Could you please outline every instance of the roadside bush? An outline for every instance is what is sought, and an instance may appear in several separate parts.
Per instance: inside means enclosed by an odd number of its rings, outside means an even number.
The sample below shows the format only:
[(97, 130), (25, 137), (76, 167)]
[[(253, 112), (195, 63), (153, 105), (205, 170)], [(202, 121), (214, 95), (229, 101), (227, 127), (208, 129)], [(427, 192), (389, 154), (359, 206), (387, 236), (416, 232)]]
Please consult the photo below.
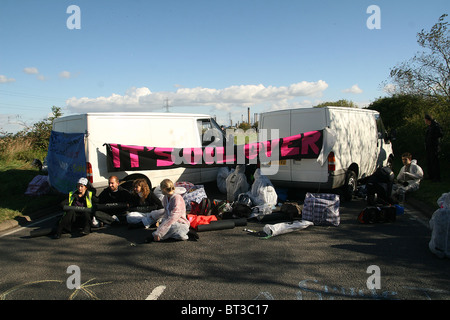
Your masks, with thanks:
[(389, 97), (379, 98), (367, 108), (379, 111), (383, 119), (385, 126), (388, 131), (396, 130), (396, 140), (393, 142), (394, 152), (397, 156), (404, 152), (411, 152), (415, 158), (424, 161), (425, 157), (425, 135), (427, 127), (424, 121), (424, 115), (427, 113), (433, 116), (440, 124), (444, 131), (444, 136), (441, 142), (441, 151), (440, 155), (441, 159), (448, 159), (450, 155), (450, 130), (448, 130), (450, 123), (450, 104), (443, 99), (437, 99), (427, 98), (416, 95), (396, 95)]

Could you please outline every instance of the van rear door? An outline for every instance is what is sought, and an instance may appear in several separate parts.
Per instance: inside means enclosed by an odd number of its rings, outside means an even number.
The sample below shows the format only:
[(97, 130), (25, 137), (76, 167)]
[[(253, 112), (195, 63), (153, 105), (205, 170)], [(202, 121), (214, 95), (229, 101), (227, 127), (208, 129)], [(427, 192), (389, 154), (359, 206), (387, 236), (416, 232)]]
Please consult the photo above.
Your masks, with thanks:
[[(266, 132), (267, 140), (271, 140), (284, 137), (290, 136), (291, 132), (290, 110), (284, 110), (280, 111), (272, 112), (267, 114), (263, 114), (261, 121), (260, 129), (266, 129)], [(271, 161), (271, 166), (278, 164), (278, 170), (276, 174), (270, 175), (270, 179), (272, 180), (291, 181), (291, 160), (283, 160), (279, 161), (275, 160), (276, 161)]]
[[(290, 121), (290, 126), (291, 130), (290, 135), (295, 135), (301, 133), (317, 130), (321, 130), (328, 126), (328, 109), (318, 108), (310, 108), (306, 109), (297, 109), (291, 110)], [(328, 167), (324, 164), (322, 167), (316, 159), (302, 159), (300, 160), (288, 160), (291, 171), (291, 177), (293, 181), (320, 183), (324, 183), (328, 181)], [(329, 155), (325, 155), (326, 158)]]

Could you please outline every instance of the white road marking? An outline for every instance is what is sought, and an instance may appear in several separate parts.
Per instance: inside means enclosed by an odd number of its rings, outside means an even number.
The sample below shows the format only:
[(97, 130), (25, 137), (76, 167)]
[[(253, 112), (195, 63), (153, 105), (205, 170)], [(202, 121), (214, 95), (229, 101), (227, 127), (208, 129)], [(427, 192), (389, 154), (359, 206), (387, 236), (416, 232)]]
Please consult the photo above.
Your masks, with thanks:
[(0, 235), (0, 238), (10, 235), (25, 229), (29, 229), (29, 228), (34, 226), (38, 224), (54, 218), (59, 215), (61, 215), (61, 213), (57, 213), (57, 214), (51, 216), (35, 222), (31, 223), (24, 227), (15, 228), (12, 230), (8, 232), (6, 232)]
[(157, 300), (159, 296), (163, 293), (166, 288), (166, 286), (162, 285), (157, 287), (152, 291), (152, 293), (145, 299), (148, 300)]

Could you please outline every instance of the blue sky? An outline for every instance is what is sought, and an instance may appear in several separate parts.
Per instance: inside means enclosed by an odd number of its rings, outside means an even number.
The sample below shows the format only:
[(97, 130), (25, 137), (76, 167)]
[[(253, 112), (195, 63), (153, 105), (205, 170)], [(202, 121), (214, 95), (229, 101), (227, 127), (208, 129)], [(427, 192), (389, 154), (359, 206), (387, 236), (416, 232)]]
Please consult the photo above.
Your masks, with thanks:
[[(212, 0), (126, 1), (0, 0), (0, 130), (14, 132), (18, 129), (17, 122), (31, 124), (48, 116), (53, 105), (61, 107), (64, 114), (98, 111), (147, 111), (164, 112), (165, 98), (169, 103), (171, 112), (205, 113), (216, 116), (219, 123), (226, 124), (247, 119), (247, 108), (251, 107), (251, 114), (277, 109), (312, 106), (322, 102), (348, 99), (363, 107), (385, 94), (381, 82), (388, 80), (390, 68), (412, 57), (420, 49), (415, 37), (421, 29), (429, 30), (450, 7), (448, 0), (408, 1), (343, 0), (339, 1), (261, 0)], [(380, 7), (380, 29), (368, 29), (366, 22), (374, 12), (366, 13), (370, 4)], [(69, 29), (66, 24), (74, 12), (66, 13), (70, 4), (80, 7), (80, 29)]]

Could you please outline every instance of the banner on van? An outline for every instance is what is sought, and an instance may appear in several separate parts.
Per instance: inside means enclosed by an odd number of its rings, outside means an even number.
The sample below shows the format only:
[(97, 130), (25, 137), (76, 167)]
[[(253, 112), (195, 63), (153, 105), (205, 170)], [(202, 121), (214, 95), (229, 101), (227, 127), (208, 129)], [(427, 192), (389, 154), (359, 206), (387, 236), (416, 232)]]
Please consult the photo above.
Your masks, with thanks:
[(246, 164), (266, 163), (273, 161), (288, 159), (310, 159), (317, 158), (321, 151), (323, 143), (323, 136), (324, 130), (312, 131), (287, 137), (260, 142), (256, 142), (243, 145), (208, 146), (196, 148), (166, 148), (146, 146), (138, 146), (119, 144), (105, 143), (107, 151), (107, 167), (109, 172), (122, 171), (129, 171), (167, 169), (179, 167), (201, 167)]
[(50, 185), (62, 193), (67, 193), (75, 189), (78, 178), (86, 176), (86, 161), (85, 152), (84, 133), (66, 133), (51, 131), (47, 156), (48, 172), (48, 177)]

